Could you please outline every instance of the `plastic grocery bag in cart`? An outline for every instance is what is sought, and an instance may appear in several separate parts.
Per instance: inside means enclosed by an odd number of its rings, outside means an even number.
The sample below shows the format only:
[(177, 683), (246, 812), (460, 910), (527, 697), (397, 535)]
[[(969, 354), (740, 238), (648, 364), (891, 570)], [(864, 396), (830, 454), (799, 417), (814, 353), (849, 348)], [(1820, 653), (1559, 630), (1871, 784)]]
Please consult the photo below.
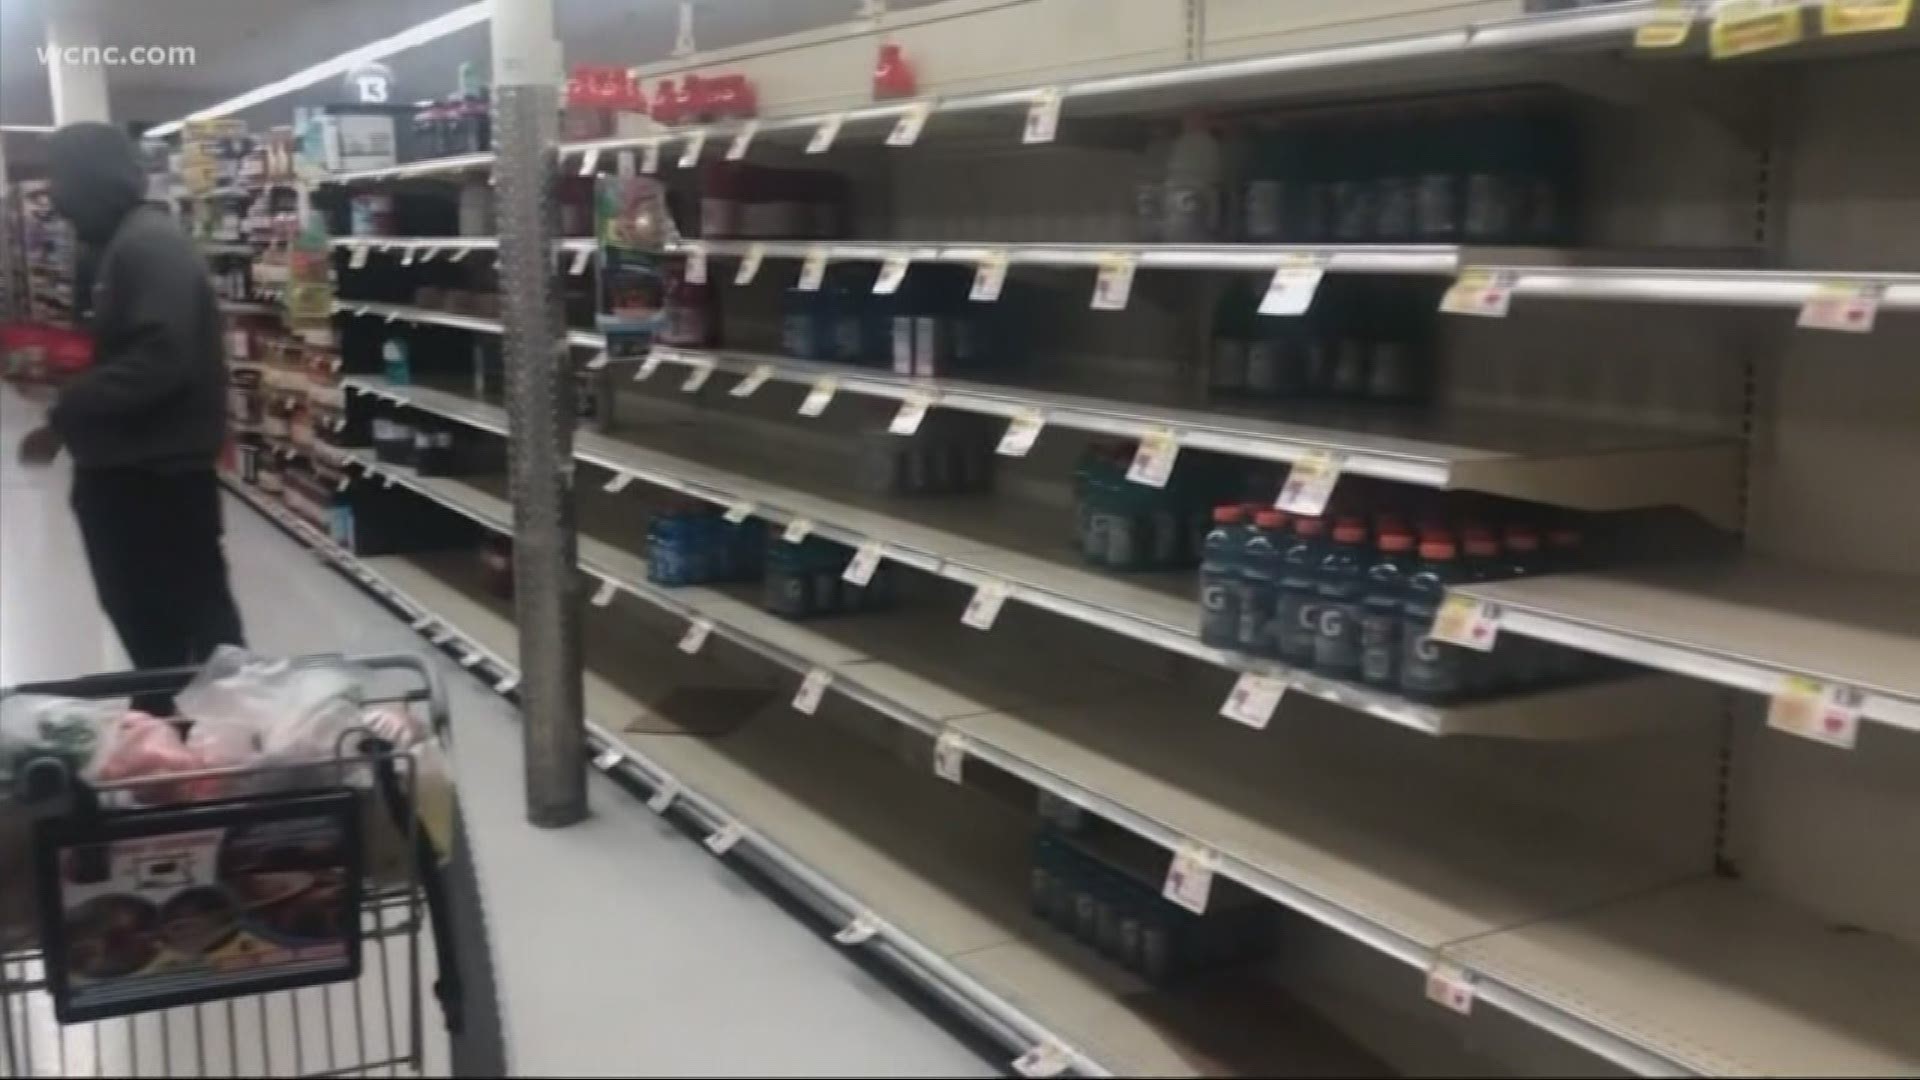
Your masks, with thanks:
[[(284, 806), (338, 792), (348, 819), (353, 859), (314, 867), (255, 867), (256, 880), (350, 904), (365, 896), (369, 907), (424, 894), (441, 971), (436, 986), (450, 1032), (462, 1028), (463, 994), (441, 869), (450, 843), (454, 793), (440, 738), (445, 729), (445, 698), (432, 668), (411, 657), (279, 659), (224, 649), (198, 671), (106, 675), (0, 693), (0, 955), (33, 956), (37, 942), (19, 937), (22, 925), (37, 929), (47, 960), (47, 986), (64, 1017), (121, 1015), (168, 1004), (149, 984), (124, 990), (85, 983), (79, 1001), (69, 978), (76, 957), (97, 967), (109, 941), (125, 956), (167, 968), (167, 955), (122, 948), (128, 940), (203, 940), (193, 928), (235, 909), (247, 914), (279, 902), (273, 889), (193, 893), (197, 912), (141, 927), (141, 895), (169, 903), (218, 867), (225, 876), (237, 857), (244, 877), (249, 859), (282, 862), (313, 851), (331, 827), (309, 813), (296, 826), (313, 834), (297, 841), (256, 843), (250, 857), (245, 839)], [(248, 968), (270, 944), (234, 960), (231, 935), (221, 938), (228, 961), (196, 967), (197, 984), (179, 1002), (254, 992), (219, 986), (221, 973)], [(174, 691), (183, 719), (165, 721), (98, 699)], [(425, 688), (383, 696), (371, 691), (384, 675), (412, 672)], [(111, 913), (92, 911), (89, 889), (134, 895)], [(314, 892), (315, 875), (340, 877), (351, 864), (354, 889)], [(358, 968), (342, 953), (335, 968), (314, 965), (317, 981), (352, 977)], [(218, 820), (213, 847), (187, 840), (200, 823)], [(20, 902), (37, 880), (41, 919)], [(167, 851), (158, 859), (147, 849), (155, 835)], [(429, 702), (430, 723), (409, 707)], [(349, 917), (335, 914), (325, 925), (343, 927)], [(62, 934), (83, 939), (75, 954)], [(47, 921), (52, 911), (69, 921), (57, 926)], [(320, 916), (309, 902), (305, 926)]]

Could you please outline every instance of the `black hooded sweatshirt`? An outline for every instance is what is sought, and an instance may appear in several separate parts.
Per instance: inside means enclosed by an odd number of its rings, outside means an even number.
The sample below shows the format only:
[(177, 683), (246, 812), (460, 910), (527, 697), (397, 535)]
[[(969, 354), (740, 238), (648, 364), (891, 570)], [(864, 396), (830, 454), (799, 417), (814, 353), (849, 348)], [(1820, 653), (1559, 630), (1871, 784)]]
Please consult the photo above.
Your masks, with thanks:
[(227, 379), (218, 307), (205, 264), (187, 237), (162, 209), (143, 203), (147, 180), (127, 136), (105, 123), (78, 123), (61, 128), (49, 140), (50, 194), (55, 211), (72, 222), (93, 263), (91, 300), (95, 363), (63, 388), (49, 420), (80, 469), (134, 467), (167, 472), (212, 468), (225, 441)]

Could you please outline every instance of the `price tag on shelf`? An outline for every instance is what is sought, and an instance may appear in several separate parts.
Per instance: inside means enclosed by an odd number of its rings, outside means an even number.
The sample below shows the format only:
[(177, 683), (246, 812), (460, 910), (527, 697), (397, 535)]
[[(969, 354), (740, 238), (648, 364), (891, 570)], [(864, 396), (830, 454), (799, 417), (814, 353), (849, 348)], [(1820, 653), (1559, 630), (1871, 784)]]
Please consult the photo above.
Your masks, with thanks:
[(520, 681), (518, 676), (509, 674), (504, 676), (494, 684), (493, 688), (495, 693), (503, 695), (510, 693), (519, 686)]
[(809, 672), (800, 685), (792, 701), (793, 708), (802, 714), (813, 715), (817, 710), (826, 691), (832, 680), (832, 674), (824, 668), (814, 668)]
[(453, 631), (449, 628), (443, 626), (434, 629), (429, 635), (429, 641), (434, 645), (439, 646), (444, 645), (454, 637)]
[(757, 506), (753, 501), (741, 500), (730, 505), (723, 515), (724, 520), (733, 524), (743, 523), (755, 513)]
[(617, 176), (625, 178), (635, 176), (636, 164), (634, 156), (631, 150), (622, 150), (617, 152), (615, 162), (615, 171)]
[(934, 402), (934, 396), (928, 391), (913, 391), (907, 395), (889, 426), (890, 433), (903, 436), (911, 436), (917, 433)]
[(964, 625), (979, 630), (986, 631), (992, 628), (1010, 593), (1010, 586), (1005, 581), (989, 580), (979, 585), (963, 612), (961, 620)]
[(887, 136), (885, 142), (889, 147), (911, 147), (917, 142), (934, 108), (934, 101), (916, 101), (908, 106), (905, 112), (901, 114)]
[(1046, 87), (1037, 91), (1029, 107), (1023, 129), (1023, 143), (1028, 145), (1051, 143), (1056, 138), (1062, 103), (1062, 91), (1057, 87)]
[(595, 757), (594, 762), (595, 767), (604, 772), (613, 769), (625, 758), (622, 752), (619, 748), (609, 746), (604, 749)]
[(970, 301), (988, 303), (997, 301), (1003, 290), (1008, 268), (1008, 253), (996, 250), (986, 253), (978, 263), (969, 296)]
[(1044, 414), (1036, 408), (1023, 408), (1012, 417), (996, 449), (999, 455), (1017, 458), (1024, 457), (1029, 453), (1045, 426)]
[(744, 830), (738, 823), (728, 823), (706, 838), (704, 842), (709, 851), (716, 855), (724, 855), (737, 845), (744, 835)]
[(597, 148), (590, 148), (583, 154), (578, 175), (585, 176), (592, 176), (596, 173), (601, 151)]
[(1457, 965), (1438, 960), (1429, 970), (1425, 979), (1425, 995), (1429, 1001), (1463, 1015), (1470, 1015), (1476, 995), (1476, 984), (1472, 975)]
[(420, 249), (418, 261), (423, 264), (433, 260), (440, 254), (441, 248), (432, 246), (424, 246)]
[(811, 292), (819, 290), (823, 281), (828, 261), (828, 251), (825, 247), (817, 245), (809, 249), (802, 266), (796, 286), (799, 290)]
[(710, 620), (702, 618), (691, 622), (679, 641), (678, 646), (679, 650), (688, 655), (696, 655), (702, 650), (713, 629), (713, 624)]
[(911, 265), (911, 255), (904, 253), (894, 253), (888, 255), (875, 279), (873, 293), (877, 295), (891, 295), (897, 292)]
[(855, 585), (863, 587), (869, 584), (882, 559), (883, 547), (880, 542), (869, 540), (861, 544), (856, 550), (842, 574), (842, 579)]
[(1258, 308), (1259, 314), (1269, 316), (1300, 316), (1309, 309), (1325, 272), (1324, 261), (1310, 257), (1298, 264), (1283, 265), (1277, 269)]
[(805, 153), (811, 155), (826, 153), (831, 148), (844, 122), (844, 114), (834, 114), (825, 118), (813, 132), (805, 148)]
[(798, 409), (799, 416), (818, 417), (824, 413), (837, 392), (838, 380), (830, 376), (817, 379)]
[(715, 369), (714, 361), (707, 359), (702, 359), (691, 364), (688, 373), (681, 386), (682, 393), (695, 393), (702, 389), (711, 377)]
[(697, 166), (703, 154), (707, 138), (707, 131), (703, 127), (686, 136), (677, 164), (680, 169), (690, 169)]
[(471, 249), (467, 247), (463, 246), (454, 248), (451, 252), (448, 259), (449, 263), (457, 263), (465, 259), (469, 253)]
[(608, 352), (602, 350), (586, 362), (585, 368), (590, 371), (598, 371), (608, 367), (611, 358)]
[(1782, 688), (1769, 702), (1767, 726), (1844, 749), (1852, 749), (1856, 744), (1863, 697), (1859, 689), (1837, 684), (1829, 684), (1802, 676), (1787, 676)]
[(582, 247), (575, 252), (569, 267), (569, 273), (577, 277), (585, 272), (593, 256), (593, 249), (589, 247)]
[(1030, 1048), (1013, 1062), (1013, 1069), (1019, 1076), (1036, 1080), (1050, 1080), (1066, 1073), (1072, 1064), (1072, 1057), (1065, 1049), (1056, 1043), (1049, 1041)]
[(469, 651), (460, 659), (460, 666), (466, 669), (470, 669), (481, 663), (484, 658), (480, 653), (473, 651)]
[(776, 373), (772, 364), (762, 363), (757, 366), (730, 389), (730, 395), (737, 398), (747, 398), (757, 392)]
[(969, 745), (963, 735), (956, 731), (945, 731), (937, 739), (934, 750), (934, 770), (939, 777), (952, 783), (959, 784), (963, 782), (964, 763)]
[(1220, 715), (1256, 729), (1264, 729), (1269, 723), (1288, 687), (1284, 679), (1244, 672), (1239, 677), (1220, 710)]
[(856, 946), (873, 938), (878, 932), (878, 924), (871, 914), (862, 912), (834, 935), (835, 942), (844, 946)]
[(605, 607), (612, 603), (618, 587), (611, 579), (603, 580), (599, 588), (593, 596), (591, 601), (594, 607)]
[(1714, 20), (1709, 31), (1709, 53), (1714, 60), (1729, 59), (1793, 45), (1802, 40), (1804, 30), (1799, 0), (1722, 0), (1715, 9)]
[(764, 244), (752, 243), (748, 247), (735, 276), (735, 285), (740, 286), (750, 284), (757, 275), (765, 256)]
[(1879, 304), (1884, 295), (1884, 286), (1876, 283), (1846, 282), (1831, 282), (1820, 285), (1802, 307), (1796, 324), (1801, 328), (1858, 333), (1871, 333), (1875, 324)]
[(670, 781), (665, 781), (658, 787), (646, 801), (647, 808), (657, 814), (665, 814), (677, 800), (681, 790), (678, 785)]
[(612, 494), (617, 494), (625, 490), (636, 479), (632, 474), (624, 473), (618, 473), (604, 486), (603, 490)]
[(1137, 258), (1131, 254), (1115, 253), (1103, 257), (1100, 262), (1091, 303), (1093, 310), (1112, 311), (1124, 310), (1128, 304), (1137, 266)]
[(686, 252), (685, 279), (690, 284), (705, 284), (708, 279), (708, 256), (705, 247), (701, 245), (694, 245)]
[(1430, 636), (1437, 640), (1482, 652), (1491, 652), (1497, 640), (1502, 612), (1499, 605), (1460, 595), (1448, 595), (1435, 615)]
[(1511, 272), (1470, 269), (1463, 272), (1443, 296), (1440, 311), (1447, 313), (1492, 318), (1507, 317), (1516, 277)]
[(641, 172), (647, 175), (655, 175), (659, 170), (661, 151), (661, 143), (658, 139), (643, 144), (642, 151)]
[(388, 311), (385, 315), (385, 321), (390, 324), (397, 321), (400, 317), (397, 311)]
[(658, 369), (662, 361), (659, 355), (649, 355), (639, 366), (635, 372), (634, 381), (638, 382), (648, 380)]
[(1211, 850), (1190, 842), (1183, 842), (1173, 855), (1163, 886), (1163, 897), (1197, 914), (1205, 914), (1210, 895), (1216, 859)]
[(813, 524), (810, 519), (796, 516), (789, 521), (782, 532), (782, 541), (789, 544), (798, 544), (803, 542), (813, 530)]
[(432, 625), (434, 621), (432, 617), (427, 615), (422, 615), (413, 620), (409, 627), (414, 631), (418, 632), (423, 630)]
[(1127, 475), (1128, 481), (1162, 489), (1169, 480), (1178, 457), (1179, 443), (1176, 434), (1167, 428), (1147, 432), (1142, 435)]
[(1276, 508), (1287, 513), (1316, 517), (1323, 513), (1341, 477), (1345, 459), (1343, 455), (1315, 451), (1293, 461), (1276, 503)]
[(1861, 33), (1897, 31), (1905, 28), (1911, 18), (1912, 0), (1825, 0), (1821, 13), (1821, 30), (1823, 35), (1834, 36)]
[(393, 474), (390, 473), (382, 475), (383, 487), (388, 488), (394, 487), (397, 481)]
[(367, 266), (369, 255), (369, 248), (364, 245), (355, 245), (350, 249), (348, 263), (350, 269), (361, 269)]
[(754, 119), (746, 122), (735, 134), (725, 154), (726, 161), (740, 161), (745, 158), (760, 127), (760, 120)]
[(335, 487), (336, 492), (343, 493), (347, 491), (351, 485), (352, 479), (350, 476), (343, 474)]
[(1635, 30), (1634, 44), (1636, 48), (1646, 50), (1675, 48), (1685, 43), (1689, 36), (1694, 17), (1685, 0), (1659, 0), (1651, 19)]
[(416, 257), (416, 250), (412, 245), (407, 245), (402, 248), (400, 263), (404, 267), (413, 265)]

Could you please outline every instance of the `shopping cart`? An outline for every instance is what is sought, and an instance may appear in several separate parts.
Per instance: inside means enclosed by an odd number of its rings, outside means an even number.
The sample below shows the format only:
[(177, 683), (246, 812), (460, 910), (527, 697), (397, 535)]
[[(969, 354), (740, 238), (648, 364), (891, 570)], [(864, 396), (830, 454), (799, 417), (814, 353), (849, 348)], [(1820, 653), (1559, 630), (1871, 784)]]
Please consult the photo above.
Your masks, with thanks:
[[(84, 784), (56, 756), (31, 760), (0, 792), (0, 823), (35, 843), (27, 874), (0, 869), (0, 1076), (265, 1076), (422, 1075), (428, 1055), (420, 989), (423, 963), (438, 969), (435, 987), (450, 1033), (460, 1029), (462, 994), (438, 861), (421, 825), (414, 760), (364, 727), (343, 733), (331, 760), (207, 770), (107, 783)], [(330, 952), (324, 963), (305, 961), (313, 949), (274, 951), (289, 974), (261, 975), (240, 962), (235, 987), (197, 985), (176, 996), (212, 998), (170, 1004), (163, 993), (149, 1006), (134, 992), (113, 1003), (84, 1008), (72, 986), (139, 949), (143, 964), (177, 946), (181, 926), (224, 934), (220, 966), (258, 939), (240, 933), (155, 912), (139, 931), (119, 937), (74, 935), (92, 951), (62, 949), (78, 908), (47, 900), (49, 876), (72, 888), (76, 852), (105, 848), (92, 842), (43, 855), (40, 844), (73, 829), (99, 829), (144, 816), (229, 814), (245, 822), (221, 835), (256, 830), (272, 855), (289, 851), (285, 830), (273, 834), (269, 806), (298, 804), (303, 814), (320, 802), (340, 811), (340, 852), (351, 846), (359, 880), (312, 902), (315, 886), (338, 880), (327, 873), (292, 875), (311, 895), (288, 919), (326, 919), (327, 932), (353, 942), (351, 966)], [(437, 671), (413, 656), (308, 657), (292, 663), (341, 665), (361, 674), (364, 702), (409, 710), (444, 738), (448, 709)], [(196, 674), (188, 670), (120, 673), (0, 689), (0, 699), (20, 692), (98, 700), (178, 693)], [(150, 865), (135, 860), (137, 875), (192, 875), (170, 858)], [(165, 849), (163, 844), (113, 850), (113, 874), (126, 873), (125, 852)], [(302, 832), (303, 856), (336, 850)], [(136, 989), (168, 985), (143, 967)], [(421, 929), (434, 929), (433, 956), (423, 956)], [(250, 894), (241, 907), (253, 919), (263, 903)], [(233, 844), (227, 838), (214, 848), (223, 868)], [(127, 810), (134, 802), (168, 804), (164, 810)], [(253, 872), (247, 880), (283, 879), (290, 875)], [(187, 946), (215, 952), (208, 935)], [(39, 918), (51, 905), (66, 921)], [(218, 796), (202, 800), (180, 797), (188, 791)], [(113, 983), (101, 977), (88, 992)]]

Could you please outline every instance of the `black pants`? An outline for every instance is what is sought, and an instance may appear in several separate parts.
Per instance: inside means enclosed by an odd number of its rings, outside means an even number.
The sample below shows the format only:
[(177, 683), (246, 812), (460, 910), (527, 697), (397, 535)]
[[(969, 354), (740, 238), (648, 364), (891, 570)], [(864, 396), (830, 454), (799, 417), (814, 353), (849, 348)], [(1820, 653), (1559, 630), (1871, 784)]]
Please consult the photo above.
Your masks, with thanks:
[[(244, 645), (239, 614), (230, 590), (222, 543), (221, 501), (217, 479), (212, 469), (167, 473), (130, 469), (77, 469), (71, 496), (99, 600), (136, 669), (154, 669), (198, 664), (220, 644)], [(161, 715), (171, 714), (171, 699), (137, 700), (134, 706)]]

